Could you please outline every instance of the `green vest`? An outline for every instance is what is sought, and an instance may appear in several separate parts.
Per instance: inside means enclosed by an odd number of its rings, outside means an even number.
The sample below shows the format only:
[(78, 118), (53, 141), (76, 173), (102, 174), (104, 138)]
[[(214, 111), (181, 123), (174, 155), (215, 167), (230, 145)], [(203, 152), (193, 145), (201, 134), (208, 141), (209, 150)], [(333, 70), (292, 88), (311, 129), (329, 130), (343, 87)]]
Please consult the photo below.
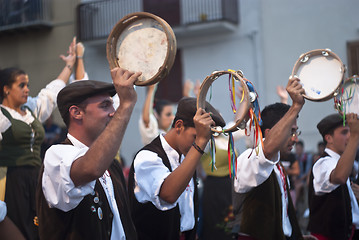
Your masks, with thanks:
[(12, 118), (9, 112), (5, 109), (1, 108), (2, 113), (8, 118), (11, 123), (11, 125), (2, 135), (3, 138), (0, 143), (0, 166), (14, 167), (15, 166), (41, 166), (42, 161), (40, 156), (40, 152), (41, 144), (44, 138), (45, 132), (43, 127), (41, 123), (34, 115), (30, 109), (29, 109), (32, 115), (35, 119), (30, 125), (22, 121)]

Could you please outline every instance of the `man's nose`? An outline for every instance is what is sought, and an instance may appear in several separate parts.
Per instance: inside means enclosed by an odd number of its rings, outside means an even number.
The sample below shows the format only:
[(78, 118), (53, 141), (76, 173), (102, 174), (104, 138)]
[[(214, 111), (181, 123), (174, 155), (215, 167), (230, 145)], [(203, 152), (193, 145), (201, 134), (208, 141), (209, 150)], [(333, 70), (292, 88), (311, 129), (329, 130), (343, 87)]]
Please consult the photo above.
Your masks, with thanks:
[(299, 140), (297, 135), (293, 135), (292, 134), (291, 139), (294, 143), (297, 143)]
[(113, 106), (109, 114), (110, 117), (113, 117), (115, 113), (115, 108), (114, 110)]

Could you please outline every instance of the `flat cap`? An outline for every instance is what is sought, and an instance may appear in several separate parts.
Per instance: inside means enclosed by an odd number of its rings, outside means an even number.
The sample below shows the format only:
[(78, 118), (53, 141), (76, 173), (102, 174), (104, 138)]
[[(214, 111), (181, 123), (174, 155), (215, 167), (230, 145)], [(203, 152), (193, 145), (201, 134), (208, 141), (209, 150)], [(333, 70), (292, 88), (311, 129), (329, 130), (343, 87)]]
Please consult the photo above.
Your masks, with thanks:
[(57, 103), (59, 111), (63, 119), (66, 120), (69, 113), (68, 110), (72, 105), (76, 105), (81, 103), (88, 98), (94, 96), (102, 94), (107, 93), (111, 96), (115, 95), (116, 91), (113, 84), (99, 81), (91, 80), (80, 80), (72, 83), (63, 88), (59, 93), (57, 97)]
[[(176, 111), (175, 121), (179, 119), (181, 119), (187, 122), (191, 123), (191, 126), (194, 126), (193, 119), (196, 113), (197, 109), (197, 99), (195, 98), (186, 97), (181, 99), (178, 103), (177, 112)], [(212, 114), (211, 116), (214, 121), (216, 123), (216, 127), (217, 126), (225, 127), (225, 122), (221, 115), (220, 114), (211, 104), (206, 101), (206, 106), (204, 110), (207, 112), (211, 112)]]
[(320, 121), (317, 125), (317, 129), (318, 129), (323, 138), (327, 134), (332, 130), (340, 126), (343, 126), (343, 120), (342, 116), (338, 113), (336, 113), (327, 116)]

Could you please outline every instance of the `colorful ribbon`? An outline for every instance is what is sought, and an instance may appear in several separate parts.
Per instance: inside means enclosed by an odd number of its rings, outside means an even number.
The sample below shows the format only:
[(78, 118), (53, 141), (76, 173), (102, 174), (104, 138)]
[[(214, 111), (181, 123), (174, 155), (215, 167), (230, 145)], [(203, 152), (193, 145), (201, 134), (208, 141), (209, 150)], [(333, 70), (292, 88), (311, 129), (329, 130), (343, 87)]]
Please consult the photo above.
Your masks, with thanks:
[(210, 154), (212, 159), (210, 163), (211, 165), (211, 171), (213, 172), (214, 169), (218, 170), (217, 169), (215, 165), (216, 161), (215, 156), (216, 155), (215, 140), (213, 135), (211, 135), (210, 146)]
[(229, 174), (232, 179), (234, 178), (236, 174), (237, 164), (235, 152), (234, 145), (233, 135), (232, 132), (229, 132), (228, 149), (228, 156), (229, 170)]

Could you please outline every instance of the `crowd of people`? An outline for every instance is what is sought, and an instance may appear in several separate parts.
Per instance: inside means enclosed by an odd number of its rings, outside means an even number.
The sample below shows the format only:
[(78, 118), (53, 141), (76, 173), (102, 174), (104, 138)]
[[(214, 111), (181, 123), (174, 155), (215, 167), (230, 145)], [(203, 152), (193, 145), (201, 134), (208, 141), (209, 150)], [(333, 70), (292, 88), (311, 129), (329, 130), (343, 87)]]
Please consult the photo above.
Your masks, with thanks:
[[(119, 157), (119, 151), (137, 99), (134, 83), (141, 74), (118, 67), (110, 70), (112, 83), (88, 79), (83, 60), (85, 47), (74, 38), (70, 44), (67, 56), (60, 56), (65, 65), (57, 78), (49, 83), (36, 97), (29, 97), (29, 77), (22, 69), (6, 68), (0, 70), (0, 239), (121, 239), (216, 240), (220, 239), (277, 240), (317, 239), (322, 240), (347, 240), (359, 239), (359, 195), (357, 153), (359, 142), (359, 122), (357, 114), (349, 113), (344, 120), (338, 113), (325, 116), (317, 125), (318, 133), (323, 137), (323, 142), (318, 143), (318, 153), (307, 152), (303, 141), (299, 139), (300, 132), (297, 120), (304, 105), (304, 90), (297, 77), (291, 76), (285, 88), (278, 87), (277, 92), (282, 102), (268, 105), (261, 111), (263, 141), (249, 144), (244, 152), (234, 151), (237, 160), (234, 179), (229, 176), (228, 167), (227, 136), (216, 136), (215, 156), (217, 169), (213, 170), (209, 168), (212, 157), (207, 146), (211, 138), (211, 126), (225, 127), (226, 123), (219, 112), (207, 101), (204, 108), (197, 108), (196, 99), (199, 83), (195, 85), (194, 97), (190, 97), (189, 90), (192, 86), (186, 81), (184, 96), (177, 104), (161, 99), (155, 99), (156, 85), (148, 86), (139, 122), (139, 128), (143, 144), (134, 157), (128, 172), (124, 172), (124, 164)], [(57, 106), (66, 128), (66, 134), (52, 122), (52, 112)], [(235, 139), (247, 137), (243, 129), (236, 132)], [(287, 105), (288, 95), (293, 104)]]

